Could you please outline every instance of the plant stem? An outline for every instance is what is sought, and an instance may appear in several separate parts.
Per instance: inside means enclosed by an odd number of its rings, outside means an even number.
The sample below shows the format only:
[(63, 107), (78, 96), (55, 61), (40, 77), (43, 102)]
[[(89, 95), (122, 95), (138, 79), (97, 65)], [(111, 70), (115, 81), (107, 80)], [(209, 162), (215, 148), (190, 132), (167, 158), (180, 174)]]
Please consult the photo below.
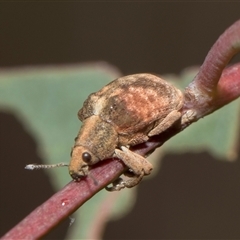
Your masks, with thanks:
[[(212, 47), (206, 57), (198, 73), (194, 79), (185, 90), (185, 102), (183, 111), (187, 112), (190, 108), (191, 112), (190, 116), (196, 120), (191, 119), (191, 122), (197, 121), (200, 118), (212, 112), (216, 109), (213, 102), (219, 101), (219, 97), (226, 97), (226, 93), (224, 92), (227, 88), (226, 83), (231, 85), (228, 91), (229, 92), (228, 96), (233, 99), (234, 99), (233, 95), (234, 87), (231, 82), (232, 81), (236, 82), (235, 87), (239, 86), (239, 82), (231, 75), (231, 81), (230, 81), (222, 80), (222, 84), (218, 85), (223, 70), (229, 62), (234, 55), (240, 51), (240, 19), (232, 25), (220, 36), (216, 42)], [(235, 90), (235, 98), (239, 96), (238, 94), (238, 90)], [(232, 67), (231, 71), (239, 72), (239, 68), (234, 70)], [(236, 78), (240, 77), (236, 75)]]
[(115, 178), (122, 174), (125, 169), (124, 164), (120, 161), (116, 159), (109, 160), (105, 160), (96, 165), (92, 170), (91, 173), (92, 178), (90, 177), (83, 179), (79, 182), (72, 181), (68, 184), (61, 190), (55, 194), (49, 199), (44, 203), (37, 208), (5, 235), (0, 239), (37, 239), (43, 236), (59, 223), (59, 222), (67, 217), (81, 206), (85, 202), (104, 187)]
[[(190, 85), (186, 88), (185, 95), (185, 104), (182, 112), (183, 120), (180, 126), (172, 128), (158, 136), (152, 137), (148, 142), (132, 147), (131, 150), (139, 154), (144, 155), (148, 154), (156, 148), (181, 131), (193, 122), (227, 104), (240, 96), (240, 63), (223, 70), (233, 55), (240, 51), (240, 19), (223, 33), (213, 46), (206, 58), (198, 74)], [(1, 238), (3, 239), (38, 239), (48, 232), (61, 221), (68, 216), (99, 191), (119, 177), (126, 169), (125, 165), (120, 160), (114, 159), (109, 159), (100, 162), (94, 166), (90, 172), (91, 176), (83, 179), (79, 182), (72, 181), (61, 190), (40, 206), (31, 213), (23, 220)], [(194, 115), (188, 115), (189, 111)]]

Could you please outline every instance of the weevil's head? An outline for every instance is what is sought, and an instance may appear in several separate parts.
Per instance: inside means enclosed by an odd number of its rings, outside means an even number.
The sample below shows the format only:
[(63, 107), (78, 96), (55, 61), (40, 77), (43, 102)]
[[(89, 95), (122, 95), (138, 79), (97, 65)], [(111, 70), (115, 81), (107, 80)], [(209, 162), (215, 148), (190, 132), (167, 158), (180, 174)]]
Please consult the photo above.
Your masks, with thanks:
[(99, 158), (98, 158), (87, 148), (83, 146), (78, 146), (78, 145), (74, 147), (72, 151), (72, 157), (69, 166), (69, 173), (73, 179), (77, 181), (81, 179), (83, 177), (88, 175), (89, 171), (89, 166), (99, 162)]
[(88, 175), (89, 171), (89, 166), (93, 165), (97, 163), (101, 160), (103, 160), (112, 156), (117, 145), (118, 141), (118, 135), (113, 126), (107, 122), (103, 121), (99, 116), (94, 115), (84, 120), (78, 135), (75, 141), (75, 145), (72, 150), (72, 154), (71, 160), (69, 166), (69, 173), (74, 180), (79, 180), (83, 177)]

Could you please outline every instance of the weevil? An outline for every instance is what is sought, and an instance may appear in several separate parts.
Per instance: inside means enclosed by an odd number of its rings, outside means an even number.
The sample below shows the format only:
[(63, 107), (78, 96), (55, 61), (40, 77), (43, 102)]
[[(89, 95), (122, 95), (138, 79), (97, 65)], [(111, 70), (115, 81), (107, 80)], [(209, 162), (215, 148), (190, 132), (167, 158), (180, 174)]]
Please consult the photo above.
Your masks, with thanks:
[(93, 165), (100, 161), (114, 157), (120, 158), (133, 174), (125, 180), (119, 179), (112, 184), (114, 185), (107, 190), (119, 190), (125, 187), (131, 188), (139, 183), (144, 175), (150, 174), (153, 167), (151, 163), (145, 158), (131, 151), (129, 147), (145, 142), (151, 137), (159, 134), (165, 131), (180, 120), (181, 116), (181, 109), (183, 105), (183, 95), (181, 91), (169, 83), (157, 76), (150, 74), (135, 74), (118, 78), (107, 85), (97, 92), (90, 94), (79, 111), (78, 116), (82, 123), (80, 130), (75, 140), (75, 144), (72, 150), (71, 159), (69, 166), (69, 173), (73, 179), (77, 181), (89, 174), (89, 168)]

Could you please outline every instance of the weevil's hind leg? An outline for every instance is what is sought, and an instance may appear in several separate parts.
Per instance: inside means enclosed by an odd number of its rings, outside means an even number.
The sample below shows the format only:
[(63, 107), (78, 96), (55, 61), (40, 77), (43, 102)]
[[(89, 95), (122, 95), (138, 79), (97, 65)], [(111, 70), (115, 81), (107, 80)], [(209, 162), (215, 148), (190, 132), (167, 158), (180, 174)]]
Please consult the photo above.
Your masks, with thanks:
[(181, 113), (175, 110), (176, 111), (173, 111), (166, 116), (156, 127), (151, 130), (148, 134), (149, 137), (160, 134), (162, 132), (168, 129), (169, 128), (180, 119), (181, 115)]
[[(153, 169), (152, 164), (143, 157), (131, 151), (127, 148), (122, 146), (121, 149), (115, 149), (115, 156), (122, 160), (129, 169), (131, 169), (133, 173), (132, 176), (125, 180), (124, 180), (120, 178), (116, 180), (112, 183), (113, 185), (114, 186), (110, 187), (105, 188), (110, 191), (120, 190), (121, 189), (125, 187), (129, 188), (133, 187), (139, 183), (142, 179), (144, 175), (147, 175), (151, 173), (152, 167)], [(128, 175), (129, 177), (129, 174), (125, 174)]]

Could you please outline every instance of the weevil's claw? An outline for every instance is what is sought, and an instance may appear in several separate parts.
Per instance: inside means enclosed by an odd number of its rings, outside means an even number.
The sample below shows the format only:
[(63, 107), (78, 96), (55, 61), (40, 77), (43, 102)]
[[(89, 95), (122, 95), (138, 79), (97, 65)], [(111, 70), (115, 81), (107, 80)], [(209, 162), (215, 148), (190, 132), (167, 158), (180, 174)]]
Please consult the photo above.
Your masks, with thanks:
[(115, 180), (112, 184), (112, 186), (108, 187), (110, 186), (108, 186), (104, 188), (108, 191), (112, 191), (110, 192), (115, 191), (119, 191), (124, 188), (125, 188), (125, 181), (121, 178), (119, 178)]

